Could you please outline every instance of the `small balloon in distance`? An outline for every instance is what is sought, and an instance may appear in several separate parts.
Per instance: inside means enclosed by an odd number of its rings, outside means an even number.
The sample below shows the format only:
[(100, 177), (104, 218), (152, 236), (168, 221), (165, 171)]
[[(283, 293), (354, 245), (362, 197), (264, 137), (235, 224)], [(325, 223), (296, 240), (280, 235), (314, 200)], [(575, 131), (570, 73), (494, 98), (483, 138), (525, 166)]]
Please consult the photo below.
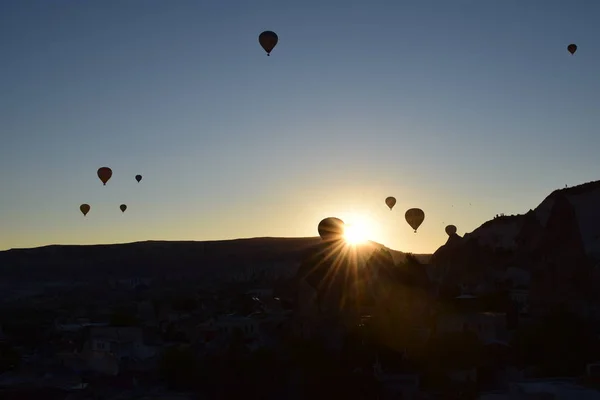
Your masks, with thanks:
[(452, 236), (452, 235), (456, 234), (457, 230), (457, 227), (454, 225), (448, 225), (447, 227), (446, 225), (445, 232), (446, 232), (448, 236)]
[(278, 36), (275, 32), (269, 31), (263, 31), (259, 36), (259, 43), (264, 50), (266, 51), (268, 56), (270, 56), (270, 52), (274, 49), (278, 42)]
[(85, 204), (85, 203), (80, 205), (80, 210), (84, 216), (86, 216), (88, 212), (89, 212), (91, 208), (89, 204)]
[(389, 207), (390, 211), (392, 210), (396, 203), (396, 201), (395, 197), (389, 196), (391, 197), (387, 197), (385, 200), (386, 205)]

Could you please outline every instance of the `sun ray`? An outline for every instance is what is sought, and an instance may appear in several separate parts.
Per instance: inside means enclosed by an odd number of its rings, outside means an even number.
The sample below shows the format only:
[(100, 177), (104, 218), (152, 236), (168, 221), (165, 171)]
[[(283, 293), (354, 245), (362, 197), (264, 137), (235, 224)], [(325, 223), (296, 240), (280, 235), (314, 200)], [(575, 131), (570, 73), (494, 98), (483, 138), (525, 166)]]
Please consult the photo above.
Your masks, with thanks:
[[(368, 257), (372, 244), (371, 240), (376, 226), (368, 216), (354, 214), (343, 218), (346, 222), (343, 237), (324, 243), (322, 248), (314, 255), (312, 266), (307, 266), (311, 271), (306, 271), (307, 277), (313, 270), (319, 277), (313, 286), (317, 292), (317, 301), (319, 309), (323, 311), (332, 306), (342, 309), (355, 306), (358, 311), (360, 292), (365, 289), (359, 287), (359, 270)], [(335, 287), (335, 291), (341, 289), (342, 293), (337, 293), (336, 306), (329, 302), (335, 299), (328, 296)]]

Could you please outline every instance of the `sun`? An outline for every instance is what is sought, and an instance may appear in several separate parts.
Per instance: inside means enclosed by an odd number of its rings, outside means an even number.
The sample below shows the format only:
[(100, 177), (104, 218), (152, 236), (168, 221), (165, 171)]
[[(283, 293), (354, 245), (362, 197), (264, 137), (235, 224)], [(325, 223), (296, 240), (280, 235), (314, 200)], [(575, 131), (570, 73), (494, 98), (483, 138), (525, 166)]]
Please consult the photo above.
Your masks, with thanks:
[(344, 231), (344, 237), (347, 243), (355, 245), (363, 243), (367, 241), (368, 239), (358, 226), (354, 225), (346, 225)]
[(347, 243), (354, 245), (361, 244), (366, 242), (372, 239), (372, 233), (371, 224), (369, 224), (367, 220), (363, 218), (356, 217), (354, 218), (349, 218), (345, 225), (344, 232), (344, 237)]

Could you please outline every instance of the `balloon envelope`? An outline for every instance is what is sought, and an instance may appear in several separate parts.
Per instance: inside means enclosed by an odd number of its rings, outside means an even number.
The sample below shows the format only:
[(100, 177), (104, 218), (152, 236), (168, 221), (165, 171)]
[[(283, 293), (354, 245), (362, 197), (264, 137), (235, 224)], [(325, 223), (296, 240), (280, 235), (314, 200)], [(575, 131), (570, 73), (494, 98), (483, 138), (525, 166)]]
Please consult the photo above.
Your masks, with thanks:
[(124, 212), (125, 212), (126, 208), (127, 210), (127, 205), (123, 204), (121, 204), (120, 207), (121, 211)]
[(111, 177), (112, 175), (112, 171), (110, 168), (106, 167), (102, 167), (98, 169), (97, 174), (99, 178), (103, 183), (105, 185)]
[(424, 211), (418, 208), (413, 208), (408, 210), (407, 210), (405, 214), (405, 218), (408, 224), (414, 229), (415, 233), (416, 233), (418, 228), (422, 223), (424, 220), (425, 216)]
[(333, 217), (329, 217), (322, 220), (318, 225), (318, 230), (320, 237), (324, 240), (334, 240), (341, 239), (344, 234), (344, 223), (341, 219)]
[(395, 198), (390, 196), (391, 197), (387, 197), (385, 200), (386, 205), (390, 208), (391, 211), (393, 207), (394, 207), (396, 203), (396, 199)]
[(89, 212), (91, 208), (89, 204), (83, 204), (80, 206), (80, 210), (84, 216), (86, 216), (88, 212)]
[(142, 176), (138, 174), (138, 175), (135, 176), (135, 178), (138, 183), (142, 180)]
[(261, 46), (267, 53), (267, 55), (270, 55), (270, 53), (278, 43), (278, 38), (277, 34), (271, 31), (263, 31), (259, 36), (259, 42)]
[(573, 55), (577, 50), (577, 45), (575, 44), (569, 44), (567, 48), (571, 55)]
[(457, 231), (457, 227), (453, 225), (448, 225), (447, 227), (446, 225), (445, 232), (450, 236), (455, 235)]

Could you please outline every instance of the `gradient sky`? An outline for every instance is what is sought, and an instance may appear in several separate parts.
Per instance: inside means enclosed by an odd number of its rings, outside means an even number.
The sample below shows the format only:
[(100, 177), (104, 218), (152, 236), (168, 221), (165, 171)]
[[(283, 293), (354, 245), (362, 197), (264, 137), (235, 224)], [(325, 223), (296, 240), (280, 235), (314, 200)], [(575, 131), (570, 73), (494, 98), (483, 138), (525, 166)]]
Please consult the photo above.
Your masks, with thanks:
[[(62, 243), (74, 244), (126, 242), (153, 239), (202, 240), (263, 236), (316, 236), (316, 224), (325, 216), (337, 216), (349, 222), (363, 217), (372, 227), (372, 239), (402, 251), (432, 252), (445, 242), (444, 225), (454, 223), (462, 235), (499, 213), (518, 214), (536, 207), (553, 189), (600, 179), (600, 1), (538, 0), (372, 1), (150, 0), (2, 0), (0, 12), (0, 249)], [(421, 206), (427, 217), (416, 236), (404, 220), (404, 210)], [(281, 40), (269, 58), (256, 40), (263, 29), (277, 32)], [(102, 186), (95, 172), (104, 165), (115, 171), (107, 186)], [(388, 194), (399, 200), (392, 213), (383, 202)], [(84, 218), (77, 208), (83, 202), (91, 203), (92, 211)], [(565, 47), (573, 41), (580, 49), (571, 57)], [(130, 207), (124, 215), (117, 209), (122, 202)], [(137, 173), (145, 176), (139, 185), (133, 179)]]

